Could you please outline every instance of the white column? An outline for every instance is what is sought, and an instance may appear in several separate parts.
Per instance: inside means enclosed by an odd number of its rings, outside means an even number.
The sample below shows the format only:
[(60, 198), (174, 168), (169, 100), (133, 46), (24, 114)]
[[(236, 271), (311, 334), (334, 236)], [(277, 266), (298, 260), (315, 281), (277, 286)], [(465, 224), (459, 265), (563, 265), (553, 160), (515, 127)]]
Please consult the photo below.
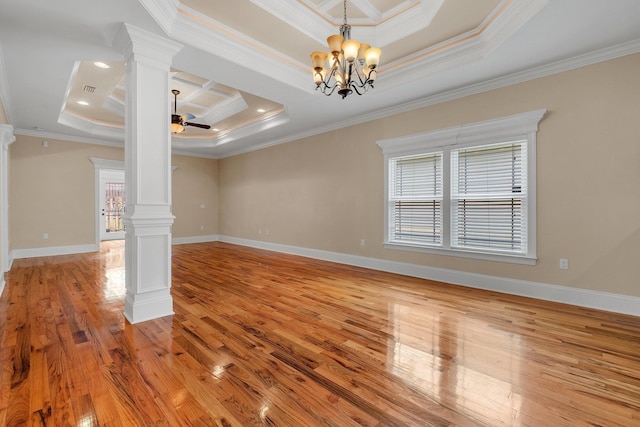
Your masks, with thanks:
[(12, 125), (0, 124), (0, 141), (1, 145), (0, 150), (0, 277), (0, 289), (2, 289), (4, 282), (4, 272), (8, 271), (10, 267), (8, 247), (9, 238), (8, 221), (8, 153), (9, 145), (15, 141), (15, 137), (13, 133), (13, 129)]
[(173, 56), (181, 49), (182, 45), (131, 26), (124, 23), (114, 42), (114, 46), (119, 47), (126, 58), (125, 144), (126, 213), (123, 220), (126, 227), (125, 244), (125, 269), (126, 291), (124, 315), (132, 324), (173, 314), (173, 306), (171, 294), (171, 227), (175, 218), (171, 212), (171, 145), (170, 130), (169, 73)]

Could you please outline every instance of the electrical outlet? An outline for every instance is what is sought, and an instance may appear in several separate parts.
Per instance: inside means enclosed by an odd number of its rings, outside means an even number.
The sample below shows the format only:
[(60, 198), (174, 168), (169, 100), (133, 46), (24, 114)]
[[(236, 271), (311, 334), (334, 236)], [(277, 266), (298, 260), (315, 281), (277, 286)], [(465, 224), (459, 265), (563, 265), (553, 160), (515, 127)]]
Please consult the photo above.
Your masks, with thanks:
[(205, 204), (203, 203), (201, 203), (200, 206), (200, 208), (204, 209), (205, 208)]
[(43, 239), (46, 240), (47, 240), (49, 236), (48, 237), (48, 233), (43, 233)]
[(360, 246), (364, 247), (366, 243), (365, 239), (361, 239), (360, 244)]
[(568, 270), (569, 268), (569, 263), (568, 259), (560, 259), (560, 269), (564, 270)]
[(200, 225), (200, 229), (201, 231), (204, 230), (204, 225)]

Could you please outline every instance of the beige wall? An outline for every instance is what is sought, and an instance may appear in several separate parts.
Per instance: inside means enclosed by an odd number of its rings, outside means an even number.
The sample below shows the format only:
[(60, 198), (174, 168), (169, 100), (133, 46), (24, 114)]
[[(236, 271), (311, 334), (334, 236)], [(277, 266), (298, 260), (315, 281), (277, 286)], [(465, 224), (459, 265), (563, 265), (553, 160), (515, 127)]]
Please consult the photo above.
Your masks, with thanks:
[(218, 188), (217, 179), (218, 173), (217, 160), (201, 158), (172, 155), (172, 165), (177, 167), (172, 176), (173, 191), (172, 196), (172, 213), (176, 218), (172, 230), (172, 234), (174, 238), (214, 235), (218, 234)]
[(9, 124), (8, 121), (4, 107), (4, 105), (2, 100), (0, 97), (0, 124)]
[[(52, 139), (48, 139), (48, 148), (42, 145), (43, 138), (18, 135), (16, 141), (10, 146), (9, 209), (10, 250), (93, 244), (95, 240), (95, 228), (94, 167), (89, 158), (94, 157), (117, 160), (123, 160), (125, 151), (121, 148), (95, 145)], [(171, 163), (179, 168), (174, 172), (173, 213), (176, 217), (172, 237), (183, 237), (215, 234), (217, 230), (217, 203), (216, 160), (191, 158), (182, 156), (173, 156)], [(200, 201), (205, 203), (206, 209), (199, 209)], [(48, 240), (43, 240), (43, 233), (48, 233)], [(200, 231), (200, 225), (204, 225), (204, 230)]]
[[(640, 128), (637, 123), (640, 118), (640, 55), (633, 55), (394, 116), (219, 161), (220, 197), (220, 234), (230, 236), (478, 273), (579, 288), (640, 296)], [(383, 156), (376, 140), (502, 117), (545, 107), (549, 111), (540, 124), (538, 136), (538, 261), (535, 267), (383, 249)], [(559, 270), (559, 258), (569, 258), (570, 270)], [(360, 247), (360, 239), (366, 239), (366, 247)]]

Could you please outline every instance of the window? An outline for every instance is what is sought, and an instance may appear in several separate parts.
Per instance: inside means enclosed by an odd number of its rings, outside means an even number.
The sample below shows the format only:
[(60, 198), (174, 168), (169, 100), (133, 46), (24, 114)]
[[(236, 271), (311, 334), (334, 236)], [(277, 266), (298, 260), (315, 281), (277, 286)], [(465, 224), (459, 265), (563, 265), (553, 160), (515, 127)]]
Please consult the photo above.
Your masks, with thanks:
[(441, 244), (442, 166), (442, 152), (419, 155), (394, 158), (390, 160), (389, 168), (394, 179), (391, 187), (390, 204), (392, 220), (391, 224), (393, 240), (432, 244)]
[(492, 260), (534, 264), (536, 259), (535, 186), (535, 156), (537, 127), (546, 110), (538, 110), (504, 118), (378, 142), (385, 154), (386, 200), (385, 247)]

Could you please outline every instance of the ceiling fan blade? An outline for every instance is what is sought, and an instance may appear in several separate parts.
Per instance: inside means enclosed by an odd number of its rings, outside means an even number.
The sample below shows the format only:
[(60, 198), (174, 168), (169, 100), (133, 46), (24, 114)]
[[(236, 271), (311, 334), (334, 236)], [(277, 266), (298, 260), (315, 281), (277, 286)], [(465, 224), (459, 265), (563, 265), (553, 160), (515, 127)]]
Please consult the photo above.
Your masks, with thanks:
[(209, 129), (212, 127), (209, 125), (196, 123), (190, 122), (184, 122), (184, 125), (187, 126), (191, 126), (200, 128), (205, 129)]

